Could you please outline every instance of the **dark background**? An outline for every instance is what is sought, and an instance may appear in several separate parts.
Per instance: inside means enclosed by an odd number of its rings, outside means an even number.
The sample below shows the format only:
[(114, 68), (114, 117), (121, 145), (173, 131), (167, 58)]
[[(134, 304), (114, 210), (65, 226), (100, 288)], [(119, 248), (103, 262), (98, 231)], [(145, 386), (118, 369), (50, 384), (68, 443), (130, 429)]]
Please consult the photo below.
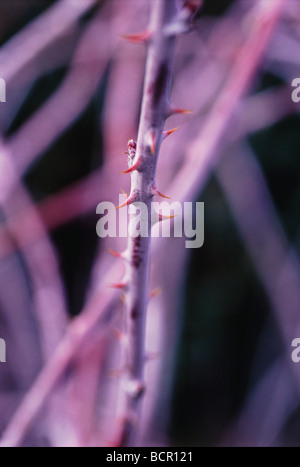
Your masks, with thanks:
[[(230, 207), (225, 199), (216, 177), (212, 176), (198, 199), (205, 202), (205, 244), (203, 248), (191, 251), (184, 287), (182, 305), (183, 326), (177, 350), (177, 363), (171, 404), (173, 409), (169, 430), (170, 441), (184, 445), (199, 444), (199, 438), (202, 445), (215, 445), (223, 442), (224, 431), (240, 412), (249, 393), (270, 365), (282, 352), (283, 348), (276, 321), (270, 310), (270, 305), (234, 222)], [(80, 117), (27, 172), (24, 180), (35, 201), (40, 201), (88, 174), (101, 165), (102, 153), (101, 117), (109, 72), (109, 68), (88, 108)], [(256, 155), (265, 175), (271, 194), (287, 237), (300, 255), (299, 207), (300, 203), (300, 167), (299, 150), (300, 146), (299, 115), (294, 115), (265, 130), (248, 136), (248, 141)], [(83, 305), (94, 257), (99, 240), (95, 234), (96, 216), (93, 210), (53, 231), (52, 237), (58, 251), (62, 275), (66, 288), (70, 314), (75, 315), (79, 313)], [(37, 1), (2, 1), (0, 3), (0, 43), (2, 44), (54, 2)], [(12, 135), (60, 84), (68, 67), (53, 71), (37, 80), (13, 122), (6, 131), (7, 136)], [(283, 429), (282, 438), (286, 445), (299, 445), (300, 413), (298, 409), (287, 421)], [(222, 16), (233, 1), (206, 0), (201, 15)], [(267, 71), (258, 77), (255, 86), (256, 91), (270, 88), (281, 82), (283, 78)]]

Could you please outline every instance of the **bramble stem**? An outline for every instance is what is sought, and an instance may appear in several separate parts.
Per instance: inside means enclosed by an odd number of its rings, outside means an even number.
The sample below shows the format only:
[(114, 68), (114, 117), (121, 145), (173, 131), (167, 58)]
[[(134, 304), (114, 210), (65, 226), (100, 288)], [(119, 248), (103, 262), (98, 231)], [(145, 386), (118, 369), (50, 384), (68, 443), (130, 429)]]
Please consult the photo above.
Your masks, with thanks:
[[(143, 202), (151, 213), (151, 201), (156, 192), (156, 169), (164, 124), (169, 112), (168, 98), (175, 40), (175, 35), (169, 36), (166, 32), (166, 26), (170, 24), (176, 13), (176, 1), (154, 0), (152, 7), (152, 15), (149, 29), (151, 33), (147, 56), (145, 79), (136, 153), (134, 162), (139, 161), (139, 168), (131, 173), (131, 191), (128, 203)], [(137, 433), (137, 421), (144, 387), (143, 382), (143, 373), (145, 360), (144, 351), (145, 325), (149, 294), (148, 288), (151, 218), (148, 214), (148, 236), (144, 237), (140, 235), (135, 238), (129, 230), (128, 235), (126, 285), (127, 289), (126, 300), (126, 369), (125, 382), (126, 386), (125, 407), (125, 416), (121, 444), (125, 446), (131, 446), (136, 443)], [(129, 212), (129, 223), (135, 219), (135, 210), (130, 207)]]

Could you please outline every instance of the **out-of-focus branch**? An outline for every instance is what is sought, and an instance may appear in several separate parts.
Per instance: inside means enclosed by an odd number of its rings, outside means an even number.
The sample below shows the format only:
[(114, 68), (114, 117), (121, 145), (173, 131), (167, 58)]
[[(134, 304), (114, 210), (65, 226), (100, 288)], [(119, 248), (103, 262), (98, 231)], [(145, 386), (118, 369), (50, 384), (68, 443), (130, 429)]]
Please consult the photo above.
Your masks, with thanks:
[[(237, 151), (231, 150), (218, 169), (219, 178), (231, 206), (238, 225), (242, 234), (242, 238), (246, 245), (274, 311), (281, 332), (288, 365), (293, 373), (300, 392), (300, 382), (299, 373), (290, 358), (290, 349), (291, 343), (295, 336), (299, 334), (300, 330), (299, 310), (300, 304), (300, 265), (295, 253), (290, 247), (279, 222), (264, 181), (263, 175), (251, 154), (250, 149), (240, 147)], [(232, 183), (232, 180), (239, 180), (239, 183)]]
[[(51, 229), (56, 227), (93, 208), (99, 201), (99, 185), (108, 200), (109, 188), (116, 182), (118, 169), (120, 165), (109, 156), (102, 170), (103, 174), (96, 172), (81, 182), (77, 183), (50, 197), (41, 203), (40, 207), (45, 224)], [(283, 87), (282, 89), (267, 91), (244, 101), (242, 110), (247, 108), (246, 119), (243, 124), (245, 131), (254, 131), (280, 119), (296, 110), (296, 106), (292, 102), (289, 95), (289, 90)], [(179, 133), (175, 134), (164, 151), (165, 155), (160, 162), (161, 181), (168, 181), (175, 176), (171, 171), (170, 160), (175, 161), (180, 147), (180, 141), (189, 139), (193, 133), (187, 128), (182, 128)], [(191, 92), (193, 98), (199, 87), (204, 86), (206, 81), (202, 79), (202, 73), (197, 79), (191, 66), (191, 75), (187, 78), (190, 83), (189, 89), (190, 93), (185, 90), (184, 95), (187, 100)], [(22, 133), (18, 142), (18, 136), (14, 144), (18, 147), (24, 146), (25, 142), (32, 138), (32, 134), (37, 128), (31, 131)], [(0, 230), (0, 247), (4, 254), (14, 246), (8, 244), (8, 239), (4, 237), (3, 231)], [(199, 128), (199, 115), (189, 121), (189, 128)], [(22, 219), (22, 225), (26, 225), (30, 218), (30, 213), (26, 212)], [(229, 134), (230, 140), (241, 136), (238, 129), (239, 135), (234, 131)], [(222, 27), (213, 29), (215, 35), (220, 36)], [(203, 61), (207, 73), (212, 73), (211, 67)], [(43, 115), (47, 117), (46, 113), (42, 112), (37, 120), (43, 121)], [(244, 119), (245, 112), (239, 112), (239, 118)], [(196, 58), (196, 62), (201, 61), (201, 56)], [(127, 183), (125, 179), (123, 188), (126, 189)], [(71, 89), (66, 89), (66, 95), (70, 93)], [(207, 99), (207, 93), (205, 93), (204, 106)], [(73, 96), (75, 100), (78, 96), (78, 92)], [(177, 93), (182, 91), (180, 84)], [(220, 68), (215, 72), (220, 75)], [(222, 44), (218, 44), (217, 48), (219, 49)], [(257, 113), (258, 105), (261, 110)], [(188, 69), (183, 72), (188, 74)], [(38, 154), (32, 154), (34, 158)], [(218, 89), (214, 89), (215, 94)], [(241, 128), (241, 124), (236, 128)], [(115, 131), (112, 126), (111, 131)], [(176, 80), (175, 89), (177, 84)]]
[[(76, 51), (70, 70), (62, 85), (36, 113), (11, 137), (4, 142), (7, 153), (13, 155), (16, 167), (19, 173), (26, 171), (33, 161), (47, 149), (76, 119), (87, 106), (95, 92), (112, 54), (120, 39), (120, 31), (127, 23), (131, 21), (135, 10), (125, 9), (125, 4), (121, 4), (117, 14), (111, 17), (114, 4), (110, 2), (105, 5), (87, 28)], [(4, 201), (14, 186), (5, 175), (4, 168), (0, 174), (0, 200)]]
[[(176, 6), (175, 1), (167, 2), (160, 0), (154, 0), (152, 4), (152, 13), (149, 28), (151, 36), (148, 46), (142, 106), (137, 143), (129, 143), (129, 169), (131, 173), (131, 191), (126, 204), (142, 203), (151, 214), (151, 202), (154, 195), (159, 193), (156, 187), (156, 170), (164, 123), (169, 113), (168, 97), (175, 41), (175, 34), (169, 35), (166, 32), (176, 20)], [(151, 216), (146, 219), (142, 219), (140, 228), (149, 233), (145, 236), (140, 231), (137, 235), (128, 228), (128, 242), (124, 257), (126, 265), (126, 274), (124, 282), (126, 301), (125, 329), (126, 341), (125, 345), (126, 365), (124, 372), (124, 425), (120, 438), (120, 445), (131, 446), (137, 445), (137, 429), (142, 397), (144, 390), (143, 376), (145, 361), (145, 351), (144, 346), (146, 315), (149, 297), (149, 264)], [(135, 211), (129, 208), (129, 224), (135, 222)]]
[(1, 120), (1, 126), (2, 132), (8, 128), (36, 80), (53, 69), (64, 66), (68, 63), (76, 43), (76, 39), (81, 29), (80, 18), (94, 6), (100, 4), (101, 0), (88, 0), (76, 4), (68, 0), (60, 0), (28, 24), (19, 32), (13, 35), (0, 49), (0, 61), (1, 77), (6, 81), (8, 97), (4, 114)]
[(65, 34), (70, 27), (93, 6), (100, 3), (103, 0), (81, 0), (79, 3), (72, 0), (60, 0), (28, 25), (17, 34), (14, 35), (0, 50), (0, 62), (1, 76), (8, 83), (23, 71), (21, 70), (26, 66), (54, 41)]
[[(105, 199), (112, 202), (115, 197), (115, 192), (111, 193), (111, 187), (117, 183), (118, 175), (118, 170), (121, 164), (112, 157), (109, 157), (100, 170), (96, 170), (90, 175), (38, 203), (36, 207), (47, 229), (52, 230), (94, 209), (104, 193)], [(298, 107), (290, 100), (290, 89), (284, 86), (274, 89), (246, 98), (243, 102), (239, 114), (239, 123), (228, 137), (231, 142), (241, 139), (245, 135), (265, 128), (296, 112)], [(37, 231), (30, 229), (31, 221), (31, 208), (10, 217), (10, 222), (16, 225), (21, 225), (26, 233), (23, 238), (23, 245), (25, 246), (36, 239)], [(165, 166), (170, 167), (170, 161), (174, 160), (176, 148), (178, 144), (178, 136), (175, 134), (169, 144), (170, 148), (166, 150), (161, 164), (162, 172), (160, 176), (161, 181), (169, 180), (169, 176), (163, 170)], [(15, 249), (15, 245), (11, 242), (4, 226), (0, 227), (0, 258), (12, 253)], [(179, 139), (187, 140), (189, 136), (189, 130), (186, 126), (181, 132)], [(122, 186), (127, 189), (128, 181), (124, 180)], [(195, 125), (193, 118), (190, 125)]]
[[(50, 357), (63, 336), (68, 320), (64, 295), (64, 288), (60, 279), (59, 269), (55, 252), (46, 230), (25, 189), (21, 183), (11, 161), (6, 157), (5, 150), (1, 152), (1, 160), (5, 159), (5, 166), (14, 184), (14, 193), (1, 207), (6, 216), (6, 225), (8, 230), (14, 241), (18, 246), (26, 262), (32, 285), (33, 297), (38, 325), (39, 325), (41, 344), (43, 351), (45, 361)], [(10, 223), (10, 219), (13, 214), (23, 209), (31, 211), (31, 219), (30, 229), (34, 231), (35, 241), (28, 243), (24, 237), (26, 234), (19, 223)]]
[[(90, 209), (94, 209), (101, 200), (116, 202), (116, 189), (129, 191), (129, 179), (119, 175), (126, 165), (127, 157), (123, 154), (126, 147), (126, 142), (137, 134), (137, 128), (144, 69), (145, 49), (140, 46), (141, 54), (136, 52), (140, 49), (125, 42), (118, 50), (110, 67), (110, 78), (107, 85), (104, 114), (102, 121), (103, 147), (104, 162), (102, 167), (95, 177), (90, 178), (90, 185), (87, 179), (86, 188), (86, 194), (80, 193), (81, 199), (86, 199), (90, 204)], [(107, 255), (107, 250), (123, 251), (126, 246), (126, 239), (118, 237), (114, 238), (106, 237), (101, 240), (100, 251), (96, 258), (92, 274), (92, 283), (97, 283), (99, 278), (105, 273), (115, 259), (111, 255)], [(95, 187), (92, 194), (90, 189), (92, 183)], [(78, 193), (82, 190), (78, 187)]]
[[(244, 20), (244, 24), (247, 24), (247, 36), (239, 51), (226, 83), (221, 90), (213, 108), (196, 138), (187, 148), (185, 161), (169, 192), (172, 198), (184, 200), (196, 197), (201, 188), (205, 183), (209, 174), (216, 164), (220, 155), (220, 146), (227, 136), (226, 132), (236, 110), (237, 104), (248, 89), (265, 53), (267, 47), (280, 17), (284, 4), (284, 0), (275, 0), (271, 3), (263, 0), (256, 2)], [(184, 183), (189, 179), (189, 184)]]
[[(11, 420), (1, 439), (0, 447), (9, 447), (17, 446), (23, 439), (37, 414), (57, 385), (60, 379), (64, 374), (70, 363), (80, 349), (84, 344), (91, 331), (99, 328), (99, 333), (105, 335), (110, 326), (112, 313), (117, 295), (117, 291), (106, 288), (106, 290), (98, 290), (94, 295), (85, 309), (82, 315), (74, 319), (69, 326), (65, 336), (59, 345), (52, 358), (45, 366), (40, 374), (31, 390), (29, 390), (24, 398), (22, 403)], [(115, 264), (108, 274), (106, 278), (110, 283), (120, 274), (119, 265)]]
[[(188, 158), (172, 185), (172, 194), (174, 198), (182, 201), (186, 200), (189, 196), (194, 197), (203, 186), (209, 172), (216, 162), (218, 146), (222, 138), (239, 100), (246, 91), (259, 64), (272, 33), (280, 17), (281, 10), (284, 4), (284, 0), (275, 0), (271, 2), (257, 1), (249, 19), (247, 32), (248, 36), (244, 46), (240, 49), (238, 58), (215, 106), (209, 116), (204, 127), (196, 140), (188, 151)], [(85, 313), (76, 320), (76, 339), (72, 332), (73, 324), (51, 362), (45, 367), (41, 375), (27, 395), (5, 432), (2, 441), (2, 445), (17, 445), (24, 436), (28, 428), (68, 365), (77, 345), (81, 344), (88, 333), (98, 322), (98, 318), (111, 307), (116, 294), (106, 292), (104, 296), (96, 294), (88, 306), (89, 313)], [(116, 282), (119, 270), (115, 265), (109, 272), (105, 279), (109, 283)], [(155, 251), (159, 250), (159, 242), (153, 242)], [(190, 187), (186, 188), (186, 180), (190, 180)]]
[[(0, 207), (5, 216), (6, 227), (14, 243), (18, 248), (22, 256), (28, 274), (31, 291), (30, 304), (29, 308), (33, 308), (34, 313), (30, 322), (34, 335), (38, 329), (39, 352), (42, 356), (42, 364), (49, 360), (54, 350), (62, 338), (68, 323), (67, 310), (64, 293), (64, 288), (60, 276), (56, 254), (43, 224), (13, 166), (12, 162), (7, 157), (5, 151), (1, 146), (0, 151), (1, 160), (9, 171), (7, 174), (14, 183), (14, 191), (11, 197)], [(24, 240), (24, 232), (20, 224), (10, 224), (10, 217), (23, 209), (30, 210), (32, 214), (30, 228), (35, 232), (36, 240), (29, 243)], [(3, 306), (1, 314), (6, 323), (10, 323), (13, 329), (15, 325), (9, 307)], [(30, 339), (30, 333), (21, 327), (24, 338)], [(14, 378), (19, 379), (19, 374), (15, 374)], [(23, 354), (18, 357), (22, 361)], [(29, 306), (23, 303), (24, 308)]]
[(299, 397), (298, 392), (293, 384), (293, 377), (286, 365), (285, 359), (279, 357), (267, 370), (247, 396), (244, 406), (237, 417), (235, 421), (231, 423), (222, 441), (222, 445), (231, 446), (258, 446), (269, 447), (280, 442), (280, 432), (299, 405)]
[[(154, 304), (150, 303), (147, 326), (147, 335), (148, 347), (159, 353), (160, 357), (153, 362), (149, 363), (146, 373), (146, 382), (148, 390), (145, 395), (145, 406), (143, 412), (142, 425), (148, 437), (157, 439), (165, 433), (166, 424), (168, 420), (168, 413), (165, 408), (163, 417), (159, 407), (166, 406), (163, 401), (168, 399), (167, 381), (171, 379), (172, 373), (172, 352), (179, 328), (178, 320), (174, 320), (174, 311), (178, 302), (178, 294), (173, 292), (182, 288), (178, 286), (174, 287), (180, 280), (180, 276), (183, 272), (188, 252), (180, 243), (182, 239), (168, 239), (160, 238), (160, 247), (165, 255), (156, 255), (153, 275), (154, 279), (153, 286), (158, 283), (162, 288), (162, 294), (154, 300)], [(252, 132), (261, 130), (279, 121), (286, 116), (295, 112), (298, 108), (290, 101), (290, 88), (284, 87), (276, 88), (246, 98), (242, 103), (239, 110), (239, 123), (230, 133), (229, 141), (239, 141)], [(170, 162), (169, 151), (173, 157), (178, 135), (175, 134), (167, 150), (163, 161), (167, 167)], [(189, 127), (179, 138), (187, 141)], [(165, 275), (166, 260), (168, 263), (168, 269), (172, 274)], [(164, 393), (160, 391), (162, 377), (164, 381)], [(176, 256), (171, 252), (177, 251)], [(144, 434), (142, 439), (146, 439)]]
[(26, 171), (35, 158), (43, 153), (76, 119), (87, 106), (95, 92), (112, 52), (112, 46), (116, 38), (114, 24), (107, 28), (109, 7), (107, 11), (101, 10), (85, 31), (77, 49), (67, 75), (62, 84), (38, 111), (15, 133), (5, 142), (7, 152), (13, 154), (20, 173)]

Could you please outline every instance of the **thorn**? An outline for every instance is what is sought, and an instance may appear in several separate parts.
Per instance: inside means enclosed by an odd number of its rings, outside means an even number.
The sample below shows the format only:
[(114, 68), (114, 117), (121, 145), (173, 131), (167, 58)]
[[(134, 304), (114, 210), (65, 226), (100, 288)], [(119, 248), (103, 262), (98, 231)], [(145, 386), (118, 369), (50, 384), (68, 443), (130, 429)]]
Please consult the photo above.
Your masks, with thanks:
[(111, 249), (107, 249), (107, 252), (113, 256), (117, 258), (123, 259), (123, 260), (127, 261), (128, 259), (128, 255), (127, 250), (124, 251), (120, 253), (120, 252), (115, 251)]
[(179, 127), (177, 127), (175, 128), (170, 130), (164, 131), (163, 132), (163, 140), (165, 139), (179, 129)]
[(113, 256), (117, 258), (119, 258), (123, 260), (128, 261), (128, 254), (127, 250), (125, 250), (122, 252), (118, 252), (111, 249), (107, 249), (107, 252)]
[(130, 167), (130, 168), (120, 173), (121, 174), (127, 174), (132, 172), (136, 170), (138, 170), (138, 167), (139, 169), (141, 163), (140, 158)]
[(150, 292), (150, 299), (152, 299), (158, 296), (162, 293), (162, 289), (159, 287), (158, 287), (154, 289)]
[(177, 114), (192, 114), (193, 112), (192, 110), (180, 108), (174, 107), (170, 107), (170, 114), (168, 115)]
[(163, 198), (170, 199), (171, 199), (171, 198), (165, 195), (158, 191), (158, 188), (157, 190), (156, 186), (154, 182), (151, 186), (150, 190), (150, 194), (153, 196), (157, 195)]
[(136, 201), (135, 197), (130, 195), (129, 198), (127, 195), (127, 198), (124, 203), (123, 203), (120, 205), (115, 208), (118, 209), (119, 209), (123, 207), (127, 206), (131, 204), (135, 201)]
[(163, 198), (167, 199), (171, 199), (171, 198), (163, 194), (156, 189), (155, 192), (157, 195)]
[(159, 221), (169, 220), (174, 218), (178, 216), (176, 215), (164, 215), (160, 213), (158, 215)]
[(129, 199), (127, 196), (127, 200), (123, 203), (120, 205), (115, 208), (118, 209), (119, 209), (126, 206), (130, 204)]
[(113, 288), (119, 289), (123, 289), (126, 288), (127, 284), (124, 282), (119, 282), (121, 283), (109, 284), (108, 283), (108, 287)]
[(158, 223), (166, 220), (170, 220), (175, 218), (176, 216), (177, 218), (177, 214), (171, 215), (170, 214), (168, 215), (162, 214), (161, 212), (157, 212), (155, 209), (151, 216), (151, 221), (152, 227)]
[(122, 258), (123, 257), (122, 253), (117, 252), (111, 249), (107, 249), (107, 252), (113, 256), (118, 258)]
[(149, 41), (152, 35), (150, 30), (147, 29), (145, 30), (135, 34), (124, 34), (123, 33), (122, 38), (130, 42), (137, 43), (144, 43)]

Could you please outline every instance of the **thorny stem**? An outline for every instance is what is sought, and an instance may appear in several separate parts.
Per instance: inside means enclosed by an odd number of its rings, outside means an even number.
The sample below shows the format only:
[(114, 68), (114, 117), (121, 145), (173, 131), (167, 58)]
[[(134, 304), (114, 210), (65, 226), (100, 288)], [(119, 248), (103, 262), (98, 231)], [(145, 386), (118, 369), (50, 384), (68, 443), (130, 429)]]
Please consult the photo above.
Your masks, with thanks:
[[(175, 40), (175, 35), (169, 36), (165, 33), (167, 25), (174, 19), (176, 11), (176, 1), (154, 0), (152, 10), (152, 16), (150, 25), (151, 37), (148, 49), (145, 79), (136, 153), (133, 163), (139, 161), (139, 169), (131, 173), (131, 191), (128, 204), (142, 201), (147, 207), (149, 214), (151, 210), (151, 201), (156, 192), (156, 170), (164, 123), (168, 113), (168, 98)], [(141, 397), (143, 393), (144, 346), (146, 313), (149, 295), (148, 286), (150, 239), (152, 235), (133, 237), (129, 229), (128, 234), (126, 281), (127, 292), (126, 297), (126, 373), (125, 416), (120, 445), (131, 446), (136, 443), (137, 433), (137, 421), (141, 403)], [(129, 209), (129, 223), (135, 219), (135, 209)], [(151, 216), (148, 216), (148, 232), (151, 231)]]
[[(116, 292), (106, 289), (104, 294), (103, 288), (99, 286), (79, 317), (69, 325), (68, 330), (57, 349), (54, 356), (43, 369), (39, 376), (15, 413), (1, 437), (0, 447), (15, 446), (21, 443), (37, 415), (51, 394), (79, 348), (92, 330), (98, 325), (105, 325), (104, 334), (110, 324), (109, 316), (116, 300)], [(239, 53), (243, 56), (251, 55), (252, 59), (247, 62), (246, 67), (244, 62), (238, 62), (231, 73), (229, 83), (225, 87), (227, 93), (234, 89), (231, 96), (232, 104), (227, 106), (227, 112), (218, 113), (219, 105), (214, 108), (208, 120), (211, 122), (215, 120), (217, 115), (224, 120), (224, 124), (218, 126), (222, 129), (227, 126), (237, 103), (249, 85), (249, 76), (252, 76), (260, 61), (262, 53), (265, 49), (280, 17), (281, 10), (284, 4), (284, 0), (276, 0), (272, 2), (262, 3), (269, 7), (264, 9), (261, 14), (254, 17), (254, 21), (269, 25), (267, 29), (262, 27), (258, 32), (255, 27), (249, 31), (247, 43)], [(216, 141), (220, 140), (220, 134), (224, 132), (220, 130), (210, 133), (211, 145), (204, 145), (204, 151), (200, 159), (196, 150), (191, 162), (187, 161), (173, 183), (173, 191), (182, 202), (188, 196), (182, 186), (182, 172), (184, 172), (184, 180), (188, 177), (191, 181), (192, 190), (194, 194), (196, 186), (198, 192), (204, 184), (204, 176), (215, 164), (206, 162), (215, 155)], [(109, 269), (105, 277), (104, 283), (112, 283), (118, 276), (119, 269), (116, 263)], [(232, 83), (233, 79), (239, 79), (239, 86), (233, 87)], [(155, 242), (155, 252), (158, 253), (161, 243)], [(203, 136), (201, 132), (202, 137), (196, 138), (203, 141)], [(209, 132), (205, 131), (206, 137)], [(298, 378), (296, 383), (300, 384)], [(257, 53), (252, 52), (258, 49)], [(242, 80), (239, 75), (243, 75)]]

